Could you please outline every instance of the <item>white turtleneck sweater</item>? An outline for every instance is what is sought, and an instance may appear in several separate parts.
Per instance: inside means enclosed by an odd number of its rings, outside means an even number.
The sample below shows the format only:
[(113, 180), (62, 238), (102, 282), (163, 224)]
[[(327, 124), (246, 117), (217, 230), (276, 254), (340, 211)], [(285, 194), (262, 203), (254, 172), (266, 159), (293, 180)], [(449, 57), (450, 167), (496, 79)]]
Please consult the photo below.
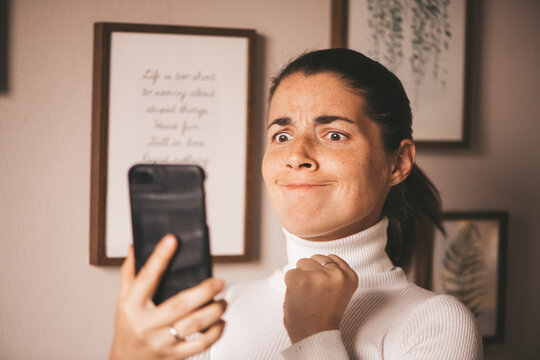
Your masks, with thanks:
[[(348, 359), (457, 359), (462, 360), (482, 358), (482, 343), (473, 316), (467, 308), (453, 297), (445, 295), (437, 295), (408, 282), (402, 269), (394, 266), (385, 251), (388, 220), (384, 219), (372, 227), (359, 233), (338, 240), (322, 242), (307, 241), (285, 231), (289, 264), (266, 279), (232, 286), (226, 295), (229, 305), (225, 318), (227, 323), (223, 337), (201, 358), (212, 359)], [(347, 308), (339, 330), (319, 332), (292, 345), (283, 324), (283, 307), (285, 291), (284, 274), (302, 258), (308, 258), (315, 254), (336, 254), (345, 260), (358, 275), (359, 285)]]

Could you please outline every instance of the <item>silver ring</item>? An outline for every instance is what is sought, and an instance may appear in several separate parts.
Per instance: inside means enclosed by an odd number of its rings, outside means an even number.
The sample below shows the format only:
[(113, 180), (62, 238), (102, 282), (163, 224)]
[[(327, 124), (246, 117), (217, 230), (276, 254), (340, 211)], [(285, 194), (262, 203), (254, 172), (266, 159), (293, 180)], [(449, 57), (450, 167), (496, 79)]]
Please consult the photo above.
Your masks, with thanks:
[(176, 341), (182, 341), (183, 339), (179, 334), (177, 329), (173, 326), (170, 326), (169, 329), (169, 334), (174, 337)]
[(337, 265), (337, 263), (333, 260), (330, 258), (329, 258), (321, 262), (320, 263), (321, 267), (323, 267), (328, 264), (331, 263), (333, 263)]

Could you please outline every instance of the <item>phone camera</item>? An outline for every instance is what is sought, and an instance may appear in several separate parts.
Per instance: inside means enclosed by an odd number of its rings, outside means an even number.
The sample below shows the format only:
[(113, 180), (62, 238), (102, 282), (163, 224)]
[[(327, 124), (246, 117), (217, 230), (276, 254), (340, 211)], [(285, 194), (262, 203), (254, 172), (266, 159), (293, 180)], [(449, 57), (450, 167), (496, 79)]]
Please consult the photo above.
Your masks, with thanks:
[(145, 170), (140, 169), (142, 170), (135, 171), (133, 175), (133, 179), (135, 183), (140, 184), (151, 184), (153, 181), (153, 177), (154, 179), (153, 173), (149, 170), (143, 169)]

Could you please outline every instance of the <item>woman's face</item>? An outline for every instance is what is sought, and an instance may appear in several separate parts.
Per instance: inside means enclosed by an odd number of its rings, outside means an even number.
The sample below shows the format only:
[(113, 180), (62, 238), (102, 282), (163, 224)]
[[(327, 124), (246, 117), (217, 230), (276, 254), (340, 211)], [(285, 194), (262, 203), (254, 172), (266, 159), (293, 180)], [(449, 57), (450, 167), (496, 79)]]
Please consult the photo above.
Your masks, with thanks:
[(275, 92), (270, 104), (267, 135), (268, 142), (263, 161), (263, 177), (276, 214), (282, 225), (290, 232), (306, 239), (323, 241), (343, 237), (363, 230), (375, 224), (380, 218), (383, 205), (391, 185), (392, 157), (384, 151), (378, 126), (364, 114), (364, 101), (362, 97), (353, 93), (339, 78), (330, 73), (307, 75), (298, 72), (283, 79)]

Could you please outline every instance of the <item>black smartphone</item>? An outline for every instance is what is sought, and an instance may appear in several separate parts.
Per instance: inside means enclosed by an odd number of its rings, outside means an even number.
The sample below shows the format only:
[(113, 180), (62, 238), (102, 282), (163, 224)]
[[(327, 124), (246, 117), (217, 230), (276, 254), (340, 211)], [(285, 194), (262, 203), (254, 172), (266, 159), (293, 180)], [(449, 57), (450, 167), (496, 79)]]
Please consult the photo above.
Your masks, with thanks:
[(211, 277), (212, 271), (212, 264), (206, 220), (204, 183), (205, 173), (201, 167), (194, 165), (158, 164), (136, 164), (129, 171), (129, 185), (136, 273), (138, 273), (162, 237), (169, 233), (175, 235), (178, 240), (178, 247), (166, 270), (152, 300), (157, 305), (161, 303), (178, 292), (196, 285), (205, 279)]

